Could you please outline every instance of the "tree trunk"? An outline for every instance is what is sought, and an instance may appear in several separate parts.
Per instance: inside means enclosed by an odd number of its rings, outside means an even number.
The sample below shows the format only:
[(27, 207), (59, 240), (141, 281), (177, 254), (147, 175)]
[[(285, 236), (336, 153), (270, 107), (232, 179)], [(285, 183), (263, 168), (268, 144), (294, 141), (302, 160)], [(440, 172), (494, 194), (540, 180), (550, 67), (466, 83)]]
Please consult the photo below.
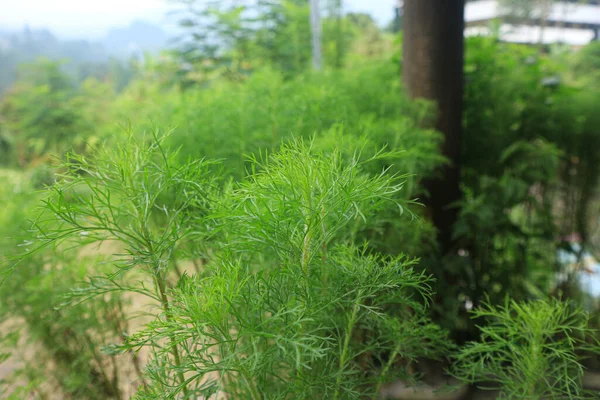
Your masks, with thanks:
[(309, 4), (310, 8), (310, 17), (311, 37), (312, 55), (312, 59), (313, 69), (319, 71), (322, 67), (322, 59), (321, 40), (322, 30), (320, 12), (320, 7), (319, 0), (310, 0)]
[(440, 171), (439, 177), (424, 184), (430, 195), (426, 202), (431, 217), (438, 231), (439, 241), (443, 252), (447, 252), (451, 247), (452, 242), (451, 238), (452, 228), (457, 216), (457, 210), (448, 206), (460, 199), (459, 179), (460, 175), (461, 129), (462, 121), (464, 26), (464, 0), (405, 0), (403, 18), (404, 28), (403, 51), (403, 82), (412, 99), (423, 98), (435, 101), (438, 109), (436, 128), (443, 133), (445, 140), (442, 151), (452, 164)]

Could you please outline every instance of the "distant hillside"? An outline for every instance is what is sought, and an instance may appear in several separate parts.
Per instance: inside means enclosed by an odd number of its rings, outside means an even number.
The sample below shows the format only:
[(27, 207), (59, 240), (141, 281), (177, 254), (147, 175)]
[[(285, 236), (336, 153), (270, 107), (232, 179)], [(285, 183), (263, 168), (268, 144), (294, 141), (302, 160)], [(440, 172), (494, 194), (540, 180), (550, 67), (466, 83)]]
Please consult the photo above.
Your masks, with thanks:
[(44, 57), (54, 60), (65, 60), (65, 70), (74, 75), (76, 79), (82, 79), (92, 71), (102, 71), (108, 62), (112, 59), (123, 61), (135, 57), (140, 57), (145, 52), (156, 53), (166, 46), (168, 38), (165, 32), (158, 26), (142, 21), (135, 21), (127, 27), (111, 29), (103, 40), (95, 42), (83, 40), (62, 40), (46, 29), (31, 29), (26, 27), (20, 32), (0, 31), (0, 93), (4, 92), (15, 81), (17, 68), (19, 64), (31, 62), (40, 57)]

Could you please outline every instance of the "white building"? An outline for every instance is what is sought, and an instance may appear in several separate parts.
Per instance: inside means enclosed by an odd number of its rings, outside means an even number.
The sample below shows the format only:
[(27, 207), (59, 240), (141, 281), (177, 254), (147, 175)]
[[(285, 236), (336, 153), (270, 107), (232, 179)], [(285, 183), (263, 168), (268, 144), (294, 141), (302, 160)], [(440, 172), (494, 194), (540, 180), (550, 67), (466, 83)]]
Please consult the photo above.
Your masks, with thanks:
[[(581, 46), (599, 38), (600, 32), (600, 1), (563, 1), (553, 2), (543, 17), (541, 10), (533, 11), (529, 20), (511, 23), (507, 22), (507, 10), (499, 5), (497, 0), (476, 0), (467, 2), (465, 9), (465, 35), (470, 36), (490, 33), (493, 25), (493, 21), (502, 21), (496, 26), (497, 32), (502, 40), (517, 43), (563, 43), (575, 46)], [(544, 29), (541, 22), (544, 18)]]

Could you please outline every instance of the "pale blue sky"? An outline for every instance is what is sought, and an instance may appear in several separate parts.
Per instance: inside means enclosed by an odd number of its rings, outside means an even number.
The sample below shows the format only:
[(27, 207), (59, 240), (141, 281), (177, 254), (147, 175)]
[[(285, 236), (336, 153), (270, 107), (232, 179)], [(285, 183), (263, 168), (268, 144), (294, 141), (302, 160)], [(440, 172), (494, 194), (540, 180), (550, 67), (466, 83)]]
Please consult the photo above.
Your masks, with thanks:
[[(110, 26), (127, 26), (132, 20), (141, 19), (160, 24), (167, 29), (174, 24), (174, 19), (166, 16), (167, 12), (173, 8), (173, 4), (166, 0), (0, 0), (0, 30), (9, 30), (22, 29), (26, 23), (33, 28), (48, 28), (61, 38), (78, 38), (93, 39), (102, 37)], [(369, 12), (381, 25), (388, 22), (393, 18), (393, 6), (397, 0), (344, 0), (345, 9), (353, 11)]]

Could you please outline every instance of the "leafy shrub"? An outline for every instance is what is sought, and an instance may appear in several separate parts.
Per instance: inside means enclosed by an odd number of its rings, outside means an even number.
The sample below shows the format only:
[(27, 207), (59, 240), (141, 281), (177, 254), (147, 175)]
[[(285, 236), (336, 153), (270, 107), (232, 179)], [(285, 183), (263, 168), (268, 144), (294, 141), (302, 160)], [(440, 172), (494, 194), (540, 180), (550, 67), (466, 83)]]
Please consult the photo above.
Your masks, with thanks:
[[(262, 161), (252, 160), (252, 174), (235, 188), (225, 190), (221, 201), (207, 161), (178, 164), (177, 154), (168, 152), (161, 137), (155, 137), (146, 149), (134, 144), (100, 150), (93, 158), (69, 156), (61, 181), (52, 187), (53, 195), (43, 202), (46, 213), (36, 220), (37, 247), (77, 248), (92, 243), (114, 241), (120, 246), (104, 276), (86, 275), (87, 283), (70, 294), (70, 304), (88, 304), (86, 311), (92, 315), (106, 315), (88, 308), (107, 295), (128, 292), (142, 294), (160, 306), (156, 319), (134, 335), (123, 336), (110, 347), (110, 354), (130, 353), (145, 347), (152, 354), (145, 373), (149, 383), (141, 388), (139, 398), (190, 397), (220, 393), (247, 398), (305, 398), (312, 396), (343, 398), (374, 397), (381, 385), (402, 372), (399, 361), (408, 362), (422, 356), (437, 358), (448, 343), (443, 332), (426, 318), (426, 306), (431, 295), (427, 276), (412, 269), (414, 262), (405, 256), (385, 257), (355, 247), (357, 227), (370, 222), (389, 203), (398, 208), (401, 203), (402, 176), (382, 172), (373, 176), (362, 171), (369, 162), (392, 157), (396, 154), (380, 152), (362, 160), (359, 153), (347, 160), (337, 149), (318, 152), (299, 142), (281, 147), (280, 152)], [(210, 251), (201, 274), (191, 277), (181, 272), (176, 284), (172, 283), (177, 257), (185, 257), (185, 243)], [(68, 322), (87, 331), (83, 320)]]
[[(482, 174), (498, 177), (504, 173), (503, 165), (496, 162), (509, 147), (521, 140), (529, 141), (543, 139), (555, 145), (562, 151), (560, 169), (556, 171), (560, 179), (544, 185), (547, 198), (561, 203), (564, 209), (556, 213), (558, 221), (557, 228), (562, 236), (578, 231), (588, 241), (590, 212), (597, 189), (598, 166), (600, 158), (597, 114), (595, 110), (599, 95), (598, 88), (591, 83), (583, 87), (569, 75), (576, 71), (588, 71), (581, 78), (594, 74), (594, 43), (574, 55), (574, 67), (570, 70), (564, 61), (545, 56), (522, 46), (502, 44), (493, 38), (481, 38), (469, 39), (465, 69), (467, 80), (465, 100), (463, 162), (465, 173), (465, 184), (472, 189), (478, 185), (478, 176)], [(558, 85), (548, 85), (548, 78), (552, 78)]]
[[(599, 156), (596, 114), (592, 109), (596, 103), (597, 90), (589, 84), (585, 89), (566, 85), (567, 65), (559, 59), (539, 53), (533, 48), (503, 43), (492, 37), (477, 37), (468, 39), (465, 66), (465, 111), (463, 117), (462, 187), (464, 199), (454, 206), (459, 208), (459, 219), (454, 228), (455, 250), (443, 259), (432, 257), (425, 258), (423, 263), (443, 285), (436, 287), (440, 300), (436, 308), (443, 326), (454, 331), (461, 342), (473, 337), (477, 331), (468, 318), (465, 302), (477, 305), (486, 295), (494, 305), (508, 295), (516, 301), (543, 296), (552, 289), (555, 274), (559, 267), (555, 254), (561, 239), (577, 231), (588, 245), (590, 241), (590, 224), (594, 219), (594, 203), (597, 197)], [(460, 315), (454, 320), (447, 315)]]
[[(71, 292), (88, 273), (102, 273), (102, 255), (86, 256), (66, 251), (43, 251), (22, 260), (17, 268), (13, 269), (9, 275), (0, 274), (0, 319), (3, 329), (2, 348), (13, 349), (7, 360), (13, 365), (13, 374), (1, 385), (8, 384), (3, 393), (15, 399), (27, 397), (32, 391), (41, 396), (45, 393), (54, 391), (68, 397), (98, 399), (117, 397), (121, 392), (120, 380), (124, 378), (123, 371), (137, 365), (137, 361), (125, 358), (117, 360), (108, 358), (101, 353), (102, 344), (122, 337), (128, 330), (128, 323), (123, 313), (126, 300), (112, 292), (86, 303), (67, 308), (63, 305)], [(27, 217), (31, 215), (42, 197), (40, 193), (33, 192), (32, 179), (23, 173), (8, 174), (3, 170), (4, 183), (0, 200), (0, 223), (3, 227), (5, 235), (0, 242), (1, 263), (5, 265), (12, 262), (23, 250), (33, 249), (36, 245), (28, 231)], [(20, 385), (23, 380), (28, 384)]]
[(506, 300), (505, 304), (497, 307), (486, 305), (471, 312), (474, 318), (485, 320), (486, 324), (481, 327), (481, 341), (468, 344), (462, 349), (458, 358), (455, 374), (465, 381), (478, 383), (484, 387), (500, 389), (502, 398), (538, 399), (547, 398), (583, 398), (582, 384), (583, 368), (579, 362), (577, 353), (589, 347), (584, 340), (590, 333), (587, 327), (588, 317), (581, 309), (575, 308), (567, 302), (557, 300), (522, 303)]
[[(68, 77), (62, 72), (60, 63), (42, 59), (34, 63), (21, 67), (19, 80), (0, 100), (0, 120), (2, 120), (2, 132), (0, 132), (0, 149), (7, 153), (3, 158), (11, 161), (10, 166), (46, 165), (51, 157), (61, 157), (68, 151), (84, 152), (86, 144), (95, 142), (94, 129), (105, 120), (99, 111), (107, 108), (103, 102), (111, 99), (112, 91), (109, 85), (90, 80), (85, 82), (80, 89), (76, 89)], [(92, 103), (88, 98), (95, 98)]]
[[(293, 137), (306, 139), (341, 127), (346, 137), (357, 139), (367, 137), (375, 149), (388, 145), (407, 150), (397, 162), (397, 168), (414, 173), (419, 180), (428, 175), (443, 161), (438, 152), (441, 136), (434, 130), (421, 128), (421, 122), (427, 122), (431, 109), (421, 104), (413, 104), (402, 94), (394, 65), (390, 63), (378, 64), (323, 74), (305, 73), (288, 80), (280, 73), (271, 69), (258, 70), (243, 82), (216, 81), (208, 88), (192, 88), (183, 92), (176, 88), (166, 88), (150, 84), (154, 77), (136, 82), (117, 98), (114, 107), (114, 119), (119, 122), (130, 122), (140, 133), (158, 126), (174, 126), (175, 130), (172, 137), (173, 144), (181, 147), (181, 159), (209, 157), (223, 160), (225, 171), (238, 179), (246, 174), (246, 156), (267, 149), (275, 151), (282, 142)], [(101, 125), (98, 129), (114, 131), (114, 125)]]

